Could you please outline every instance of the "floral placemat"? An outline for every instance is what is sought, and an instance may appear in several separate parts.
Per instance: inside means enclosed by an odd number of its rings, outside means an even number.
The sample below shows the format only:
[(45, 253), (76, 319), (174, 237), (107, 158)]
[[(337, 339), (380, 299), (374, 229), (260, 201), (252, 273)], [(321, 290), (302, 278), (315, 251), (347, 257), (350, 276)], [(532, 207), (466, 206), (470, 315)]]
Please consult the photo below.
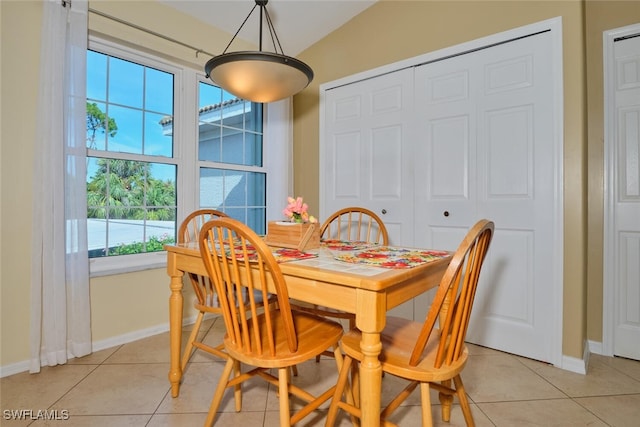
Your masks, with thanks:
[(312, 253), (300, 251), (296, 249), (283, 248), (279, 248), (272, 251), (275, 257), (277, 262), (281, 263), (305, 259), (314, 258), (318, 257), (318, 253)]
[(385, 246), (370, 248), (355, 252), (335, 255), (334, 258), (345, 262), (371, 265), (384, 268), (403, 269), (410, 268), (449, 256), (449, 252), (434, 250), (425, 250)]
[[(282, 248), (271, 248), (274, 256), (277, 262), (280, 263), (318, 257), (318, 253), (313, 253), (303, 252), (296, 249)], [(253, 246), (247, 245), (247, 249), (250, 261), (254, 260), (257, 258), (255, 254), (255, 249)], [(237, 259), (243, 259), (243, 253), (242, 248), (239, 244), (233, 247), (235, 252)], [(228, 256), (232, 253), (225, 242), (225, 252)]]
[(365, 249), (376, 245), (375, 244), (363, 241), (347, 241), (335, 239), (325, 239), (320, 242), (322, 246), (330, 250), (337, 251), (353, 251)]

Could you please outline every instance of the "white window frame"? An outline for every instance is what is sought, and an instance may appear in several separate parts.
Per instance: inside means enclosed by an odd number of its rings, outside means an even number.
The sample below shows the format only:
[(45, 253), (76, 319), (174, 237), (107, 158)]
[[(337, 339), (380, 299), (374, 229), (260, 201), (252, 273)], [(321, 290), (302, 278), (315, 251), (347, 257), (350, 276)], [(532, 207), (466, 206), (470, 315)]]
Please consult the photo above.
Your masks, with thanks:
[[(198, 127), (198, 82), (207, 80), (203, 71), (166, 60), (144, 52), (96, 37), (90, 36), (88, 49), (94, 50), (120, 58), (173, 73), (174, 77), (174, 122), (178, 124), (174, 130), (174, 155), (172, 159), (163, 158), (163, 162), (174, 163), (177, 167), (176, 187), (177, 199), (177, 223), (190, 212), (199, 207), (199, 171), (197, 155)], [(267, 176), (267, 219), (281, 219), (281, 211), (286, 204), (286, 198), (292, 188), (292, 145), (291, 98), (276, 103), (264, 104), (263, 141), (263, 169)], [(90, 278), (166, 267), (166, 251), (139, 254), (93, 258), (89, 258)]]

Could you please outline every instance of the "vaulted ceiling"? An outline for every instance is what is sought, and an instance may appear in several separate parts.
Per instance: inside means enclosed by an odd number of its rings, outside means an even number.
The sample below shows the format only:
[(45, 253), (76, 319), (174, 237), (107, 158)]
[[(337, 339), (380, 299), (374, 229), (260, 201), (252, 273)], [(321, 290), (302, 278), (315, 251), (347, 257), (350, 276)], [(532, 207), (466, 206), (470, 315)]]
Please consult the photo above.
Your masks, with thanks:
[[(269, 0), (267, 8), (283, 50), (286, 55), (295, 56), (375, 3), (376, 0)], [(159, 1), (184, 13), (195, 17), (209, 24), (232, 34), (236, 33), (255, 4), (255, 0), (159, 0)], [(258, 44), (259, 12), (257, 8), (237, 36), (239, 39)], [(266, 31), (263, 35), (263, 50), (274, 51), (269, 37)]]

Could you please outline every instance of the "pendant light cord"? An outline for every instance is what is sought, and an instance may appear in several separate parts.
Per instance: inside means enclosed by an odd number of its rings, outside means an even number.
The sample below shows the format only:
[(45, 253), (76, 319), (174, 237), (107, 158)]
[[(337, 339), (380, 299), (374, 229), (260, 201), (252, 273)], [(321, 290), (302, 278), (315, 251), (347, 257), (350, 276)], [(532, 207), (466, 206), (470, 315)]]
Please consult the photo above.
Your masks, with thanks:
[[(258, 5), (256, 4), (255, 4), (240, 26), (226, 47), (223, 52), (223, 54), (225, 54), (230, 46), (245, 24)], [(261, 34), (260, 36), (260, 41), (261, 39)]]
[[(235, 39), (257, 7), (260, 7), (259, 37), (259, 51), (262, 51), (262, 32), (263, 12), (265, 17), (265, 18), (274, 49), (275, 52), (284, 55), (284, 52), (278, 37), (266, 6), (267, 2), (260, 3), (256, 2), (253, 7), (240, 26), (224, 50), (222, 54), (225, 54)], [(280, 52), (277, 51), (279, 47)]]

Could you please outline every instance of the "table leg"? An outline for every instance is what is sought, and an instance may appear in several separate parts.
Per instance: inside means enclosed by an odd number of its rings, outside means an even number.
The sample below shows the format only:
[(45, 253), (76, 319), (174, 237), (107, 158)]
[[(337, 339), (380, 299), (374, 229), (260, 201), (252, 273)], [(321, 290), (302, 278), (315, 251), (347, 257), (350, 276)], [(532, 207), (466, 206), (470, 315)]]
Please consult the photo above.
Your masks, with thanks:
[(171, 384), (171, 391), (172, 397), (177, 397), (179, 394), (180, 383), (182, 374), (181, 365), (181, 354), (182, 328), (183, 306), (183, 297), (182, 293), (183, 285), (183, 277), (181, 273), (180, 275), (171, 275), (170, 285), (171, 293), (169, 300), (170, 356), (170, 363), (169, 380)]
[(360, 346), (363, 356), (359, 371), (360, 391), (361, 427), (379, 427), (380, 421), (382, 369), (379, 357), (382, 347), (380, 336), (386, 322), (386, 293), (374, 292), (362, 289), (357, 291), (356, 312), (356, 327), (362, 332)]
[(362, 411), (362, 427), (378, 427), (380, 423), (381, 389), (382, 371), (379, 356), (382, 347), (379, 333), (368, 333), (362, 332), (361, 350), (363, 354), (363, 360), (360, 366), (360, 407)]

